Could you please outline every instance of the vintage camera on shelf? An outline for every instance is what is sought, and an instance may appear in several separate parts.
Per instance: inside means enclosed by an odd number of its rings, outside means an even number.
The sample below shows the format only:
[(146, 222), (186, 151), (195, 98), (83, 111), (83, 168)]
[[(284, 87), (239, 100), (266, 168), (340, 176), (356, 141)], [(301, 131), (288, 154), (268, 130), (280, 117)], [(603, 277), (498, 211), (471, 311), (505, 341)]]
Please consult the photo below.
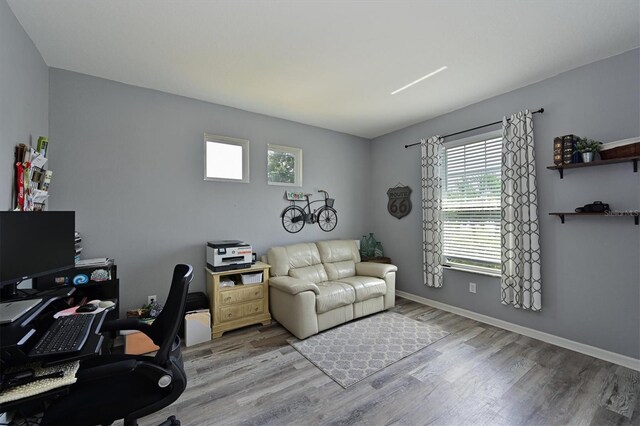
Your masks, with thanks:
[(586, 204), (585, 206), (574, 209), (578, 213), (605, 213), (610, 211), (610, 205), (601, 201), (595, 201), (590, 204)]

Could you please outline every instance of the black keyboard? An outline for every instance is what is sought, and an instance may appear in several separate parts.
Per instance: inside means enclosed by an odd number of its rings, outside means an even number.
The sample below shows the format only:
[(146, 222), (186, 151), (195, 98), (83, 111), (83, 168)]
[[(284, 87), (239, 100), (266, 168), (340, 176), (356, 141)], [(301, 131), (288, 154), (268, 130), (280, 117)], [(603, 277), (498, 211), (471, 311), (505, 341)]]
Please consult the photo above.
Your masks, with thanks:
[(58, 318), (53, 323), (30, 352), (28, 356), (40, 356), (55, 355), (78, 352), (83, 346), (88, 337), (95, 315), (71, 315)]

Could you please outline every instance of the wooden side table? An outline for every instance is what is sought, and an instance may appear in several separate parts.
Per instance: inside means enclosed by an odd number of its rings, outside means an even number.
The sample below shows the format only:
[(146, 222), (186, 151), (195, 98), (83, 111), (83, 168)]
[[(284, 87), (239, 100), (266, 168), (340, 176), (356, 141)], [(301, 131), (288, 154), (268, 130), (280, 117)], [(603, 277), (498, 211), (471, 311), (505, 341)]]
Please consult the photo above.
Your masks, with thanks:
[[(268, 299), (269, 295), (268, 285), (270, 265), (262, 262), (257, 262), (249, 268), (220, 272), (214, 272), (206, 267), (207, 283), (207, 289), (212, 317), (212, 338), (221, 337), (224, 332), (259, 323), (266, 325), (271, 324), (271, 318)], [(246, 274), (257, 274), (262, 273), (261, 282), (254, 284), (242, 284), (241, 275)], [(236, 285), (228, 287), (220, 287), (220, 281), (232, 279)]]
[(373, 257), (371, 258), (362, 258), (363, 263), (364, 262), (368, 262), (381, 263), (391, 264), (391, 259), (388, 257)]

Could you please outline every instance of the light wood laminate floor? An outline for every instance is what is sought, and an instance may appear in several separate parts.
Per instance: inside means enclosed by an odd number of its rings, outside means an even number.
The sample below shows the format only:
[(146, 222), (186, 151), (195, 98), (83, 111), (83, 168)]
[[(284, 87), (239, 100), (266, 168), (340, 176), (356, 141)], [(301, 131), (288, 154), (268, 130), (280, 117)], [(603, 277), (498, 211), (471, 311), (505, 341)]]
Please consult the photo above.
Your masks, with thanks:
[(344, 425), (359, 424), (382, 425), (463, 425), (467, 424), (508, 425), (640, 425), (640, 374), (635, 371), (443, 311), (400, 298), (393, 311), (440, 326), (452, 334), (344, 390), (286, 343), (291, 334), (279, 325), (254, 326), (226, 333), (222, 338), (184, 350), (185, 364), (189, 382), (185, 394), (171, 406), (138, 422), (142, 425), (156, 425), (173, 413), (186, 425)]

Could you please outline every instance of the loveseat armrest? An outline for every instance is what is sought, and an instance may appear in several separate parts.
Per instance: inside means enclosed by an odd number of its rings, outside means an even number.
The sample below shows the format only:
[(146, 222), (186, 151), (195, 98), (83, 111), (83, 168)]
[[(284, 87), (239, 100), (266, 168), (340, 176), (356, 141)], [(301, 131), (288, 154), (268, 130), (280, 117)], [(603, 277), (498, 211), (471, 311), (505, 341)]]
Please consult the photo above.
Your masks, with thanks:
[(287, 276), (279, 276), (277, 277), (271, 277), (269, 280), (269, 286), (276, 288), (291, 295), (295, 295), (302, 292), (307, 291), (313, 291), (317, 295), (321, 294), (320, 293), (318, 286), (313, 282), (291, 277)]
[(387, 264), (370, 262), (360, 262), (355, 264), (356, 268), (356, 275), (363, 276), (367, 276), (380, 278), (384, 278), (388, 273), (397, 271), (397, 266), (391, 264)]

